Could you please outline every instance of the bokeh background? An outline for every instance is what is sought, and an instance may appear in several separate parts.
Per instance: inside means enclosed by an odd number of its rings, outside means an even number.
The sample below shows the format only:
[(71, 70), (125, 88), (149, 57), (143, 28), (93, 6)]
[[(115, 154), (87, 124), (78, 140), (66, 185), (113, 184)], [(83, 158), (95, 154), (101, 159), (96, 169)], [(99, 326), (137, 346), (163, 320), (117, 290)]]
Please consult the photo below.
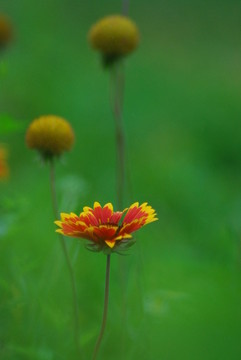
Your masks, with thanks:
[[(122, 260), (125, 267), (125, 281), (126, 321), (123, 325), (122, 300), (119, 259), (115, 254), (112, 259), (110, 301), (108, 323), (99, 359), (182, 360), (224, 359), (237, 360), (241, 358), (241, 125), (241, 71), (240, 24), (241, 2), (234, 0), (179, 0), (130, 1), (130, 15), (140, 27), (141, 41), (139, 49), (125, 61), (126, 84), (124, 114), (129, 178), (125, 206), (133, 201), (147, 201), (157, 210), (159, 221), (138, 232), (137, 243)], [(30, 121), (42, 114), (56, 114), (66, 118), (71, 122), (76, 134), (75, 147), (57, 164), (57, 186), (60, 211), (80, 211), (83, 205), (90, 205), (95, 201), (116, 203), (114, 124), (109, 104), (109, 73), (102, 69), (99, 57), (89, 46), (86, 39), (89, 26), (103, 15), (121, 12), (121, 1), (33, 0), (12, 1), (2, 0), (0, 11), (8, 15), (14, 28), (14, 40), (0, 57), (0, 104), (1, 142), (7, 145), (9, 153), (10, 178), (0, 184), (0, 357), (4, 360), (61, 360), (82, 358), (75, 355), (72, 333), (73, 325), (69, 279), (58, 239), (55, 235), (49, 189), (49, 170), (25, 145), (25, 131)], [(68, 245), (77, 281), (81, 333), (80, 340), (84, 354), (83, 359), (89, 359), (99, 330), (102, 313), (105, 265), (104, 255), (88, 252), (80, 241), (68, 239)]]

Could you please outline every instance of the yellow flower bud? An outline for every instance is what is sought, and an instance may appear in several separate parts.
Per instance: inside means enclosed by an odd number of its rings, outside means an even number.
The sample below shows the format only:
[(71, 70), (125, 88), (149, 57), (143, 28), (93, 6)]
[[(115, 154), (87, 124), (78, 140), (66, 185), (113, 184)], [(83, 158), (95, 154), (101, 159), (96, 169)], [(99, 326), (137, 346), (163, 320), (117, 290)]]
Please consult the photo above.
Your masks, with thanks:
[(53, 115), (46, 115), (34, 120), (30, 125), (27, 131), (26, 136), (26, 142), (28, 147), (40, 151), (44, 158), (51, 158), (55, 156), (61, 155), (64, 151), (70, 150), (73, 144), (74, 140), (74, 133), (72, 128), (68, 122), (64, 119), (60, 117)]
[(137, 46), (139, 42), (139, 32), (137, 27), (133, 21), (127, 17), (122, 15), (111, 15), (113, 16), (108, 16), (102, 19), (92, 26), (89, 32), (88, 39), (93, 48), (101, 52), (105, 59), (110, 59), (115, 60), (132, 52)]

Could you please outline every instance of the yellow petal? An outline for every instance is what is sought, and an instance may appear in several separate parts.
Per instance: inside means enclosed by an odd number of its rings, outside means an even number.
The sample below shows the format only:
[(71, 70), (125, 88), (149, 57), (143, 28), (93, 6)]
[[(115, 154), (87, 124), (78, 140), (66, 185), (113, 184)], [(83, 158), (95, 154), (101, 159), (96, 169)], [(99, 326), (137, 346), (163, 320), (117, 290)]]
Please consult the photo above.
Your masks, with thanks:
[(65, 221), (65, 218), (69, 219), (68, 218), (71, 216), (69, 214), (65, 213), (61, 213), (60, 216), (61, 216), (61, 220), (64, 221)]
[(115, 244), (115, 243), (116, 242), (112, 241), (105, 240), (105, 243), (111, 248), (113, 248)]
[(146, 202), (141, 205), (139, 206), (142, 208), (146, 207), (148, 203)]
[(97, 207), (101, 207), (100, 203), (98, 202), (94, 202), (94, 209)]
[(58, 226), (62, 228), (62, 222), (60, 221), (54, 221), (54, 223)]
[(135, 207), (139, 207), (139, 202), (136, 202), (132, 204), (129, 208), (130, 209), (134, 208)]
[(104, 207), (108, 207), (112, 212), (113, 214), (113, 207), (112, 203), (108, 203), (104, 205)]
[(78, 216), (74, 213), (72, 211), (70, 214), (70, 217), (74, 217), (74, 218)]
[(132, 235), (128, 234), (123, 234), (125, 235), (121, 235), (115, 238), (115, 242), (116, 241), (124, 239), (131, 239), (132, 237)]
[(57, 229), (55, 232), (59, 233), (63, 235), (64, 235), (63, 230), (61, 229)]

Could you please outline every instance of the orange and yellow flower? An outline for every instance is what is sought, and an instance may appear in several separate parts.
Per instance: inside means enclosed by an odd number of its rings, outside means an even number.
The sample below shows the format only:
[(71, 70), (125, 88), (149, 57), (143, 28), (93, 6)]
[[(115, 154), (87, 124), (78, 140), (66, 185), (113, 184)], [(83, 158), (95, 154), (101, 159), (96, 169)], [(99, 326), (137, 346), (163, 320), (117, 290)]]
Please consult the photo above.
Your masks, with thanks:
[(97, 202), (95, 201), (93, 209), (85, 206), (79, 216), (73, 213), (68, 214), (64, 213), (61, 213), (61, 221), (55, 221), (55, 224), (60, 228), (55, 231), (66, 236), (81, 238), (86, 239), (91, 241), (94, 249), (98, 251), (108, 249), (118, 250), (121, 245), (128, 245), (128, 242), (133, 238), (131, 234), (145, 225), (157, 220), (155, 210), (145, 202), (141, 205), (137, 202), (133, 204), (128, 208), (122, 211), (118, 211), (114, 212), (112, 203), (108, 203), (103, 207)]
[(9, 170), (6, 159), (7, 159), (7, 151), (5, 147), (1, 145), (0, 146), (0, 179), (4, 179), (8, 177), (9, 173)]

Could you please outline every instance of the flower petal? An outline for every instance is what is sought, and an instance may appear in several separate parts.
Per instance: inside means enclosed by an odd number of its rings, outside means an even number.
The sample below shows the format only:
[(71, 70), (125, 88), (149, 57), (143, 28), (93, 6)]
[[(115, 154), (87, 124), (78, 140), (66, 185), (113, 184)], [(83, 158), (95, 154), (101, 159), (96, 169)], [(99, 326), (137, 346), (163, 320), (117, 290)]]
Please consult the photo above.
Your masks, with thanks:
[(124, 212), (114, 212), (110, 219), (110, 223), (113, 224), (114, 224), (118, 225), (122, 217), (123, 213)]
[(129, 223), (131, 223), (135, 220), (146, 220), (145, 222), (145, 224), (148, 218), (150, 219), (153, 218), (156, 214), (155, 215), (155, 210), (150, 206), (145, 203), (139, 206), (139, 205), (138, 201), (131, 206), (127, 212), (127, 213), (123, 220), (123, 226)]
[(115, 236), (117, 232), (118, 227), (116, 226), (102, 225), (98, 227), (96, 227), (94, 232), (97, 237), (101, 240), (112, 240)]
[(109, 223), (113, 213), (113, 205), (110, 203), (106, 204), (103, 208), (102, 213), (102, 222), (106, 224), (107, 223)]
[(111, 248), (113, 248), (115, 245), (115, 241), (111, 240), (106, 240), (105, 243)]

